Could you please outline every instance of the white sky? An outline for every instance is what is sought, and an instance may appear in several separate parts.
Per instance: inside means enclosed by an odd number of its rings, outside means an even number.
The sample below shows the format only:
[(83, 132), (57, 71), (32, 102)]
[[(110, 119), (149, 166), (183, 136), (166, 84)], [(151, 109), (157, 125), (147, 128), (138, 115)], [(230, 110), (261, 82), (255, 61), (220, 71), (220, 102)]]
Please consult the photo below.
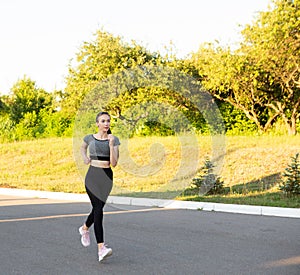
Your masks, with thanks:
[(65, 85), (64, 79), (68, 72), (68, 65), (84, 41), (91, 41), (96, 30), (102, 29), (116, 35), (121, 35), (126, 41), (135, 40), (150, 50), (155, 51), (160, 51), (172, 41), (180, 57), (197, 50), (201, 43), (218, 40), (223, 44), (233, 45), (237, 43), (241, 27), (253, 21), (258, 11), (266, 11), (270, 0), (154, 0), (147, 1), (137, 0), (0, 0), (0, 94), (8, 94), (11, 87), (21, 78), (25, 75), (35, 81), (38, 86), (50, 92), (56, 89), (62, 89)]

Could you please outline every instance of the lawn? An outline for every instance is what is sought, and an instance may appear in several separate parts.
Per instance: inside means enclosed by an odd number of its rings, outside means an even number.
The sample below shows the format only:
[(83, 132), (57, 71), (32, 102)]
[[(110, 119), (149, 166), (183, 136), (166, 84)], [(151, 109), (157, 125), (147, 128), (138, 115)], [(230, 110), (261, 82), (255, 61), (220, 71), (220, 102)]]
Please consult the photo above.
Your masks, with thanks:
[[(216, 159), (216, 163), (222, 163), (221, 178), (230, 191), (227, 195), (199, 196), (192, 194), (182, 195), (184, 190), (188, 188), (196, 170), (200, 168), (207, 157), (211, 157), (216, 150), (210, 136), (184, 137), (176, 137), (138, 137), (127, 140), (121, 140), (119, 165), (114, 170), (114, 186), (112, 194), (140, 197), (165, 198), (175, 198), (183, 200), (210, 201), (228, 203), (251, 204), (290, 207), (300, 207), (300, 197), (288, 198), (278, 190), (281, 174), (290, 162), (292, 157), (300, 150), (300, 136), (228, 136), (223, 146), (226, 154)], [(77, 154), (73, 155), (73, 138), (48, 138), (26, 141), (0, 144), (0, 187), (4, 187), (82, 193), (84, 189), (83, 179), (87, 167), (83, 165)], [(78, 152), (79, 148), (75, 148), (74, 152)]]

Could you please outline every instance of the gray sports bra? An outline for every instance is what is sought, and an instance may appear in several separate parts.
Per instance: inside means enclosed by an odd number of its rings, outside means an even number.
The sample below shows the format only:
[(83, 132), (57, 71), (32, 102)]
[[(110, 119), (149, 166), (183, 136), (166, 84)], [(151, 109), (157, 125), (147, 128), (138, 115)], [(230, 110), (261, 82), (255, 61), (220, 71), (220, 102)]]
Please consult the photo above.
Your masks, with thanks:
[[(100, 140), (95, 138), (92, 133), (89, 135), (85, 136), (84, 139), (83, 139), (86, 144), (88, 144), (89, 153), (89, 157), (92, 159), (97, 160), (105, 160), (109, 161), (110, 159), (110, 150), (109, 143), (108, 139), (104, 140)], [(114, 142), (114, 146), (120, 145), (120, 143), (119, 138), (115, 136)]]

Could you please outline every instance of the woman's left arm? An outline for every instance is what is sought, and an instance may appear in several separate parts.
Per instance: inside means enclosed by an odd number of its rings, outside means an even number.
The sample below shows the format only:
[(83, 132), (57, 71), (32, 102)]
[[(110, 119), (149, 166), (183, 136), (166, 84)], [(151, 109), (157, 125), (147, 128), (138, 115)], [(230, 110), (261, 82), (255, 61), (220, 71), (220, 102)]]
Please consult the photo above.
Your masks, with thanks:
[(110, 151), (110, 163), (112, 167), (115, 167), (117, 164), (119, 156), (119, 147), (117, 144), (115, 147), (114, 142), (115, 138), (114, 136), (110, 134), (108, 137), (109, 141)]

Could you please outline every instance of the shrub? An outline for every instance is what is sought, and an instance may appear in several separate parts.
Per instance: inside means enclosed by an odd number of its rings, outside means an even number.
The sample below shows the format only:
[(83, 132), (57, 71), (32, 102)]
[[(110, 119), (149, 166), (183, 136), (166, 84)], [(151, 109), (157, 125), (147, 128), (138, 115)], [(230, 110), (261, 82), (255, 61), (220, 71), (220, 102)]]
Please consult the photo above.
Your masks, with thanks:
[(39, 136), (40, 129), (38, 121), (38, 117), (35, 111), (31, 112), (26, 113), (22, 119), (16, 126), (14, 130), (14, 140), (23, 140), (27, 138), (35, 138)]
[(283, 174), (282, 175), (282, 182), (279, 188), (281, 190), (287, 194), (287, 196), (299, 195), (300, 193), (300, 168), (299, 153), (298, 153), (293, 157), (291, 157), (292, 161), (291, 162), (285, 170)]
[(12, 139), (14, 128), (14, 124), (12, 120), (10, 118), (8, 114), (3, 114), (5, 115), (0, 115), (0, 142), (4, 142), (9, 141)]

